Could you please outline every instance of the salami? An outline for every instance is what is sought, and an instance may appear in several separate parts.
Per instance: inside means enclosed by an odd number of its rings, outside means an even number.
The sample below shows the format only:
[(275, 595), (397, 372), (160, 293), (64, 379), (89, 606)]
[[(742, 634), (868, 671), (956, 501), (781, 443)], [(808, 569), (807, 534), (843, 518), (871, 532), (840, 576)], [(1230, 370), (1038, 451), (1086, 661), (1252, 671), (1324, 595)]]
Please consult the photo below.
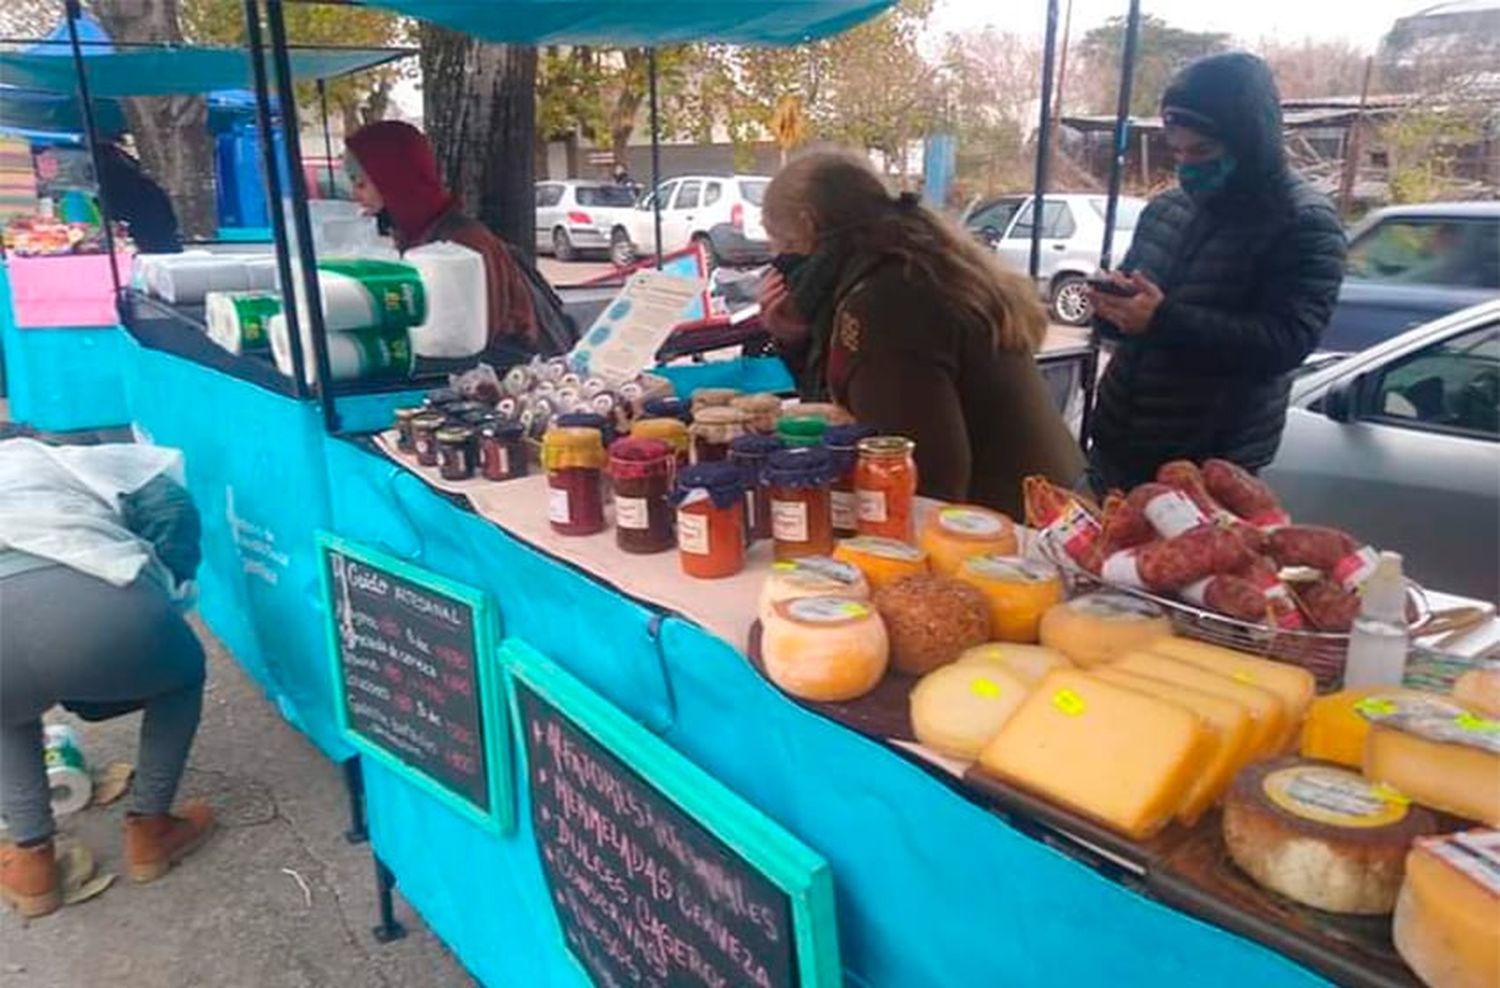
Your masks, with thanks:
[(1202, 470), (1203, 481), (1209, 495), (1236, 515), (1255, 526), (1267, 528), (1289, 524), (1290, 519), (1269, 486), (1238, 465), (1223, 459), (1210, 459), (1204, 463)]
[(1175, 591), (1213, 575), (1233, 573), (1250, 565), (1254, 558), (1242, 540), (1234, 533), (1218, 526), (1204, 525), (1176, 537), (1157, 540), (1138, 547), (1114, 553), (1104, 561), (1101, 572), (1104, 579), (1117, 584), (1164, 592)]
[(1323, 579), (1305, 586), (1299, 590), (1300, 604), (1310, 623), (1316, 630), (1323, 632), (1348, 632), (1360, 610), (1360, 598), (1358, 594), (1347, 591), (1331, 580)]
[(1180, 591), (1180, 596), (1185, 600), (1216, 612), (1242, 621), (1260, 623), (1266, 621), (1268, 614), (1268, 603), (1266, 595), (1251, 581), (1243, 577), (1231, 574), (1219, 574), (1189, 585)]
[(1362, 545), (1346, 532), (1329, 527), (1306, 525), (1287, 525), (1268, 534), (1267, 551), (1277, 564), (1283, 567), (1304, 566), (1319, 570), (1347, 591), (1357, 591), (1374, 571), (1377, 556), (1372, 548)]
[(1028, 525), (1035, 529), (1040, 542), (1051, 550), (1055, 558), (1065, 557), (1089, 573), (1098, 574), (1103, 560), (1103, 540), (1100, 522), (1083, 499), (1058, 487), (1042, 476), (1029, 476), (1023, 480), (1023, 497)]
[(1159, 468), (1156, 477), (1157, 482), (1173, 487), (1188, 496), (1205, 515), (1216, 520), (1226, 521), (1236, 517), (1209, 494), (1199, 467), (1190, 460), (1175, 460), (1164, 464)]

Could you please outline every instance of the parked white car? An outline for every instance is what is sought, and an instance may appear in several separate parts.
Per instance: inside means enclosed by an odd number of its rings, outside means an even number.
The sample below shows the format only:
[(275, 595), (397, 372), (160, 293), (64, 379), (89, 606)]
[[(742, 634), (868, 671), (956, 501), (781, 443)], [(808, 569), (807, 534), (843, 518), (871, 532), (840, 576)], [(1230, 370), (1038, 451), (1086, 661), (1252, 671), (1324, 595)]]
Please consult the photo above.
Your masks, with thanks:
[(662, 182), (657, 191), (643, 196), (622, 226), (614, 232), (610, 245), (611, 259), (622, 265), (654, 252), (656, 244), (653, 209), (657, 196), (661, 200), (662, 252), (667, 254), (682, 250), (697, 241), (712, 258), (713, 246), (708, 233), (715, 227), (726, 224), (741, 232), (744, 238), (754, 244), (764, 243), (767, 239), (762, 222), (761, 208), (765, 192), (772, 179), (765, 176), (736, 175), (732, 176), (684, 176)]
[(600, 181), (567, 180), (538, 182), (535, 187), (536, 227), (536, 247), (539, 252), (553, 254), (560, 261), (571, 261), (584, 252), (604, 252), (610, 249), (612, 232), (623, 227), (627, 218), (634, 213), (636, 194), (630, 187)]
[[(1087, 325), (1093, 315), (1085, 278), (1098, 269), (1103, 243), (1107, 197), (1094, 194), (1047, 195), (1044, 206), (1039, 285), (1054, 321), (1078, 326)], [(974, 236), (993, 247), (1015, 270), (1028, 271), (1032, 230), (1033, 196), (1005, 196), (979, 204), (966, 215), (964, 225)], [(1147, 201), (1132, 197), (1119, 198), (1111, 252), (1114, 266), (1118, 266), (1131, 244), (1137, 220)]]

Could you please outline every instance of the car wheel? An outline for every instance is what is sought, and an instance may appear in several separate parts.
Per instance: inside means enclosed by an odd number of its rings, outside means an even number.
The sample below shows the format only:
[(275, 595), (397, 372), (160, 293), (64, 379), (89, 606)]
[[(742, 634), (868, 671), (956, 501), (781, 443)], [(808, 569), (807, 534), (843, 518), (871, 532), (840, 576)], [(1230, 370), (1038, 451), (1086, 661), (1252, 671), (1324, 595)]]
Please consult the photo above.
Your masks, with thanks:
[(635, 262), (636, 256), (635, 248), (627, 232), (622, 228), (617, 227), (611, 233), (609, 254), (611, 262), (619, 267), (626, 267)]
[(706, 233), (696, 233), (691, 239), (692, 244), (700, 249), (705, 260), (707, 268), (711, 271), (721, 263), (712, 240)]
[(1055, 279), (1050, 306), (1050, 314), (1055, 321), (1074, 326), (1083, 326), (1089, 324), (1093, 314), (1093, 309), (1086, 280), (1081, 276), (1074, 274), (1063, 274)]
[(557, 260), (568, 263), (576, 258), (577, 252), (573, 245), (569, 236), (562, 227), (554, 229), (552, 236), (553, 252)]

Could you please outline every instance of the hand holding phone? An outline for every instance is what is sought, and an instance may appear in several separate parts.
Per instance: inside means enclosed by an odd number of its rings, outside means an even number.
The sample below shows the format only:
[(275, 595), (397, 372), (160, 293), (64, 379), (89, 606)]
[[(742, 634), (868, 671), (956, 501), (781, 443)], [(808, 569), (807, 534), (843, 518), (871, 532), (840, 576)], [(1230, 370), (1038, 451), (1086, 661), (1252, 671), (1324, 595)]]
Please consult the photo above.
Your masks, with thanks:
[(1118, 280), (1109, 272), (1101, 272), (1086, 278), (1087, 284), (1094, 290), (1102, 294), (1125, 298), (1131, 297), (1137, 294), (1139, 290), (1136, 286), (1122, 280)]

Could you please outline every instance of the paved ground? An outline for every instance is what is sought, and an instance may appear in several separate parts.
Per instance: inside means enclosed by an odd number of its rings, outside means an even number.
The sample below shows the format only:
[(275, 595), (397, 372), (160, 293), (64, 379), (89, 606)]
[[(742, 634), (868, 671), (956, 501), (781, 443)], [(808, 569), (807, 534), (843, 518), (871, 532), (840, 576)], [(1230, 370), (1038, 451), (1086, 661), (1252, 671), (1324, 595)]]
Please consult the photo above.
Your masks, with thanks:
[[(398, 898), (398, 916), (410, 931), (405, 940), (383, 947), (369, 935), (376, 916), (369, 849), (345, 843), (346, 805), (338, 771), (278, 715), (217, 643), (210, 648), (210, 670), (202, 723), (183, 788), (186, 795), (206, 797), (219, 813), (223, 828), (205, 848), (158, 883), (137, 887), (121, 880), (98, 898), (25, 925), (7, 910), (0, 920), (0, 988), (345, 988), (470, 986), (475, 983)], [(83, 840), (100, 859), (101, 869), (120, 871), (120, 824), (128, 798), (106, 809), (91, 809), (62, 821), (63, 830)], [(96, 764), (133, 759), (139, 716), (78, 727), (89, 759)]]

